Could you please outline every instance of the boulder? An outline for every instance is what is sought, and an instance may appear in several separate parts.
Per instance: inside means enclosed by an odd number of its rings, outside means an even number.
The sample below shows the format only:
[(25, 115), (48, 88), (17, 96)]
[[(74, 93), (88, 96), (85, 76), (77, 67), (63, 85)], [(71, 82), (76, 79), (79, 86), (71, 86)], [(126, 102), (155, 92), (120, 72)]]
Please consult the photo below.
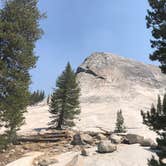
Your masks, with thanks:
[(144, 137), (134, 134), (127, 134), (126, 136), (126, 140), (127, 139), (129, 144), (131, 144), (142, 143), (144, 139)]
[(81, 138), (83, 141), (84, 142), (91, 145), (95, 142), (94, 141), (93, 139), (90, 135), (86, 134), (81, 134)]
[(140, 144), (142, 146), (148, 147), (152, 147), (156, 146), (155, 142), (151, 139), (149, 138), (147, 139), (143, 139), (142, 143), (141, 141)]
[(57, 159), (46, 158), (44, 159), (40, 159), (36, 164), (39, 166), (48, 166), (59, 162), (58, 161)]
[(71, 143), (73, 145), (83, 145), (88, 144), (92, 145), (94, 141), (93, 140), (93, 139), (90, 135), (86, 134), (82, 134), (78, 133), (74, 135), (73, 138), (73, 139)]
[(80, 133), (78, 133), (74, 135), (73, 138), (72, 142), (70, 143), (73, 145), (84, 145), (85, 144), (81, 138), (81, 137)]
[(113, 152), (117, 150), (117, 146), (111, 143), (112, 142), (107, 140), (105, 141), (101, 141), (98, 145), (98, 152), (101, 153), (109, 153)]
[(106, 136), (100, 133), (98, 133), (96, 137), (98, 140), (106, 140), (108, 138)]
[(86, 149), (82, 148), (81, 153), (81, 155), (85, 156), (89, 156), (89, 151)]
[(121, 136), (119, 136), (115, 134), (111, 134), (109, 138), (110, 139), (112, 143), (119, 144), (123, 142), (123, 137)]

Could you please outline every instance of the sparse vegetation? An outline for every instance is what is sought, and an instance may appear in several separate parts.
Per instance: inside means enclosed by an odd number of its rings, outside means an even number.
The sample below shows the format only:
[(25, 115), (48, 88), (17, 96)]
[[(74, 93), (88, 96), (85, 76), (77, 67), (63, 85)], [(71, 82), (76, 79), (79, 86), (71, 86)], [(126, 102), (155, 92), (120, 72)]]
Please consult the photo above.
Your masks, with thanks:
[(80, 90), (77, 83), (76, 79), (76, 75), (74, 71), (72, 69), (70, 63), (68, 63), (66, 67), (64, 72), (61, 74), (57, 80), (56, 84), (56, 88), (55, 88), (53, 93), (51, 97), (50, 106), (49, 112), (52, 114), (51, 119), (52, 117), (52, 122), (51, 120), (50, 124), (52, 127), (56, 127), (58, 129), (62, 129), (63, 127), (72, 126), (74, 125), (74, 121), (73, 121), (76, 115), (77, 115), (80, 113), (79, 102), (79, 98)]
[(126, 127), (124, 125), (124, 118), (122, 114), (122, 110), (120, 110), (117, 112), (117, 116), (116, 123), (115, 132), (118, 133), (126, 132)]

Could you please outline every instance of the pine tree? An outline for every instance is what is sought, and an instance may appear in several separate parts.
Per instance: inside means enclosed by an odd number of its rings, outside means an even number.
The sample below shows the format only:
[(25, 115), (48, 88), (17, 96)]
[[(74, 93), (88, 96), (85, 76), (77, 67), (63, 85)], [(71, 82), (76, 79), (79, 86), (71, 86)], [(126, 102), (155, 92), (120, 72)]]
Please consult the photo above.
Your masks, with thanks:
[(163, 72), (166, 73), (166, 22), (165, 24), (166, 16), (166, 0), (148, 0), (151, 8), (151, 10), (148, 10), (148, 13), (146, 17), (147, 24), (147, 28), (151, 28), (152, 30), (152, 35), (154, 39), (152, 40), (151, 41), (151, 47), (156, 50), (154, 50), (153, 54), (150, 55), (150, 59), (153, 60), (158, 60), (161, 64), (161, 66), (160, 67)]
[(157, 108), (157, 112), (160, 114), (162, 112), (162, 108), (161, 99), (160, 95), (158, 95), (158, 99)]
[[(159, 136), (156, 141), (157, 141), (159, 150), (157, 154), (159, 157), (159, 161), (155, 160), (154, 156), (150, 161), (149, 159), (149, 166), (164, 166), (164, 163), (162, 162), (163, 158), (166, 158), (166, 152), (164, 148), (166, 144), (166, 115), (165, 111), (166, 105), (165, 98), (166, 94), (165, 93), (163, 100), (163, 105), (161, 107), (161, 112), (158, 112), (154, 105), (152, 105), (151, 110), (147, 112), (146, 113), (142, 111), (141, 113), (142, 115), (144, 124), (146, 124), (150, 129), (155, 131), (158, 135)], [(158, 102), (157, 106), (160, 105), (160, 100), (158, 100)]]
[(59, 77), (56, 82), (56, 87), (51, 97), (50, 106), (49, 112), (53, 115), (51, 116), (52, 120), (50, 124), (51, 126), (61, 130), (63, 127), (72, 126), (74, 125), (74, 118), (80, 113), (79, 102), (79, 98), (80, 90), (77, 83), (76, 78), (75, 72), (72, 69), (70, 63), (68, 63), (64, 71)]
[(38, 0), (6, 0), (3, 5), (3, 7), (0, 11), (0, 120), (1, 126), (4, 126), (6, 130), (3, 138), (7, 139), (7, 143), (14, 142), (16, 139), (16, 133), (24, 122), (24, 118), (23, 114), (26, 110), (26, 106), (28, 105), (29, 93), (29, 85), (31, 81), (29, 70), (35, 66), (37, 58), (34, 54), (35, 42), (41, 37), (42, 31), (39, 27), (39, 21), (42, 16), (39, 11), (37, 7)]
[(165, 93), (163, 100), (163, 114), (165, 114), (166, 116), (166, 95)]
[(121, 110), (117, 112), (117, 116), (116, 123), (115, 132), (119, 133), (126, 132), (125, 129), (124, 123), (124, 119), (122, 114), (122, 110)]

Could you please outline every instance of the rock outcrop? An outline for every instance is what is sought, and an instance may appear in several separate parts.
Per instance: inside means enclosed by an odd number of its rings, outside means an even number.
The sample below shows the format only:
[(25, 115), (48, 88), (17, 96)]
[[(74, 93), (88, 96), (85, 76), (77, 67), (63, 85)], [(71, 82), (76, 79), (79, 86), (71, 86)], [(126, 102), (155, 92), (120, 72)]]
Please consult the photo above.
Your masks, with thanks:
[[(125, 120), (125, 124), (128, 129), (135, 130), (142, 129), (138, 132), (144, 132), (143, 130), (142, 119), (140, 115), (140, 111), (141, 109), (145, 110), (149, 109), (152, 103), (155, 103), (158, 94), (163, 95), (165, 91), (166, 83), (166, 76), (162, 74), (159, 68), (155, 66), (151, 65), (147, 65), (143, 63), (133, 60), (125, 58), (109, 53), (94, 53), (86, 59), (78, 68), (77, 71), (77, 76), (81, 89), (81, 103), (82, 111), (81, 115), (80, 120), (77, 124), (78, 128), (82, 130), (88, 130), (93, 129), (97, 126), (105, 127), (113, 130), (116, 118), (116, 114), (117, 110), (122, 109)], [(140, 133), (138, 134), (144, 135), (144, 133)]]

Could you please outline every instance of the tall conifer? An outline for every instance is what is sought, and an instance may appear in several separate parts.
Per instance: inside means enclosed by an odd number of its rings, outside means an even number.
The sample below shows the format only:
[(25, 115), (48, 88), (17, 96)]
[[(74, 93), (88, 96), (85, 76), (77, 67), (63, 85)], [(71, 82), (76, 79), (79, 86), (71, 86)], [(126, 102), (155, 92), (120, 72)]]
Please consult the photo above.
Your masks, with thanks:
[[(154, 105), (152, 105), (151, 110), (147, 112), (146, 113), (142, 111), (142, 115), (144, 124), (146, 124), (150, 129), (155, 131), (158, 135), (159, 137), (157, 138), (158, 148), (157, 154), (159, 157), (159, 161), (157, 161), (154, 157), (150, 160), (149, 161), (149, 166), (164, 166), (163, 159), (166, 158), (166, 152), (165, 148), (166, 142), (166, 115), (165, 111), (166, 105), (165, 98), (166, 100), (166, 95), (165, 93), (163, 100), (163, 105), (160, 107), (162, 107), (161, 112), (158, 112)], [(159, 103), (158, 103), (157, 106), (161, 104)], [(157, 101), (160, 102), (160, 100)]]
[(165, 24), (166, 18), (166, 0), (148, 0), (149, 4), (151, 8), (151, 9), (148, 10), (148, 13), (146, 17), (147, 24), (147, 28), (151, 28), (152, 30), (152, 34), (153, 38), (151, 41), (151, 46), (154, 50), (154, 52), (150, 55), (150, 59), (153, 60), (158, 60), (161, 64), (161, 66), (160, 67), (163, 72), (166, 73), (166, 22)]
[(74, 71), (72, 69), (70, 63), (68, 63), (64, 71), (59, 77), (56, 82), (56, 87), (51, 97), (50, 106), (49, 112), (53, 115), (51, 116), (52, 120), (50, 124), (50, 125), (58, 129), (62, 129), (64, 127), (73, 126), (74, 124), (74, 119), (80, 112), (79, 104), (79, 100), (80, 90), (76, 80), (76, 75)]
[(29, 71), (31, 69), (35, 66), (37, 58), (34, 53), (35, 43), (41, 36), (42, 31), (39, 27), (39, 21), (42, 16), (39, 11), (37, 7), (38, 0), (5, 0), (3, 6), (3, 7), (0, 11), (0, 119), (1, 125), (5, 127), (6, 129), (4, 137), (7, 138), (7, 142), (14, 142), (16, 138), (16, 132), (24, 122), (24, 117), (23, 113), (26, 111), (26, 107), (28, 103), (29, 93), (28, 87), (31, 82)]

